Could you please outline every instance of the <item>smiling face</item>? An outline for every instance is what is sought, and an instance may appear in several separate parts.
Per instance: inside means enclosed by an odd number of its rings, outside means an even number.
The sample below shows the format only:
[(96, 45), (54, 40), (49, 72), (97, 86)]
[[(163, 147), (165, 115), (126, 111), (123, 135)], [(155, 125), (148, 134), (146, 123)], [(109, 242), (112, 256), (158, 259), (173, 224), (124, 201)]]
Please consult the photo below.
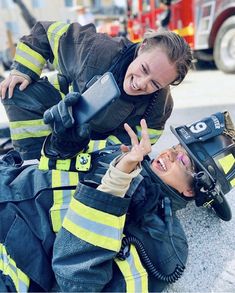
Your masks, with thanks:
[(192, 181), (193, 177), (192, 176), (194, 168), (192, 163), (188, 155), (184, 149), (179, 145), (163, 152), (153, 160), (151, 165), (152, 169), (157, 176), (165, 183), (170, 186), (174, 188), (179, 192), (184, 194), (184, 195), (189, 197), (194, 195), (192, 188)]
[(123, 84), (124, 91), (128, 94), (133, 96), (149, 94), (155, 92), (160, 89), (165, 87), (171, 83), (176, 79), (177, 75), (176, 69), (174, 64), (170, 63), (166, 53), (161, 47), (153, 47), (152, 49), (146, 50), (139, 49), (138, 56), (134, 60), (129, 66), (126, 73)]

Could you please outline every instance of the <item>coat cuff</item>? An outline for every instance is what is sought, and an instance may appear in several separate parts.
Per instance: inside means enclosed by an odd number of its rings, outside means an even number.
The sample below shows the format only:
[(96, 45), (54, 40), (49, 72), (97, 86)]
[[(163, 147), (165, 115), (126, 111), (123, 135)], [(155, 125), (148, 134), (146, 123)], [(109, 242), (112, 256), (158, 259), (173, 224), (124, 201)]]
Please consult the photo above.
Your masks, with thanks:
[(138, 176), (141, 170), (141, 169), (140, 165), (137, 166), (135, 170), (134, 169), (131, 173), (127, 173), (123, 172), (116, 168), (116, 164), (120, 161), (121, 157), (119, 157), (115, 159), (110, 163), (110, 166), (103, 178), (102, 177), (101, 185), (97, 187), (97, 189), (107, 193), (109, 193), (116, 196), (124, 197), (126, 193), (130, 186), (130, 184), (133, 179), (134, 178)]

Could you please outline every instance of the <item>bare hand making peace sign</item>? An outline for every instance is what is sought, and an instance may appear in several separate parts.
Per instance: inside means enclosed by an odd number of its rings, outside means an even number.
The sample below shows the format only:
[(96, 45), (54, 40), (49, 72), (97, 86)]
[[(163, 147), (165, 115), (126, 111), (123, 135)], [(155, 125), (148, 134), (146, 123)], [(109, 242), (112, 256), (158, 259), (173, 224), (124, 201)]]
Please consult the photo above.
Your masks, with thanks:
[(128, 134), (131, 140), (131, 146), (132, 144), (131, 150), (128, 146), (124, 145), (121, 146), (121, 150), (127, 154), (123, 157), (121, 159), (116, 166), (116, 168), (126, 173), (129, 173), (133, 171), (139, 163), (143, 160), (144, 156), (150, 153), (151, 151), (151, 145), (147, 129), (147, 124), (146, 122), (143, 118), (140, 123), (142, 130), (141, 136), (142, 136), (140, 141), (139, 141), (137, 136), (135, 133), (127, 123), (124, 124), (124, 127)]

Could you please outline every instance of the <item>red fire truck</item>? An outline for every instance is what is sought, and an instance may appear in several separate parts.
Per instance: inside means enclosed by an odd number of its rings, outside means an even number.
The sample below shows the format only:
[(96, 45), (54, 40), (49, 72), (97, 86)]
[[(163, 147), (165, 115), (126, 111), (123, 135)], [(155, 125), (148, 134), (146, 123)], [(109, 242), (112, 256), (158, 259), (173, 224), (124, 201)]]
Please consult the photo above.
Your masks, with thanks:
[[(170, 21), (168, 28), (182, 35), (188, 42), (193, 49), (195, 58), (199, 60), (210, 61), (214, 60), (217, 67), (221, 70), (227, 73), (235, 73), (235, 0), (172, 0), (170, 7), (171, 12)], [(151, 28), (156, 29), (159, 25), (163, 11), (160, 7), (160, 0), (128, 0), (128, 17), (127, 26), (130, 39), (134, 41), (139, 41), (143, 36), (146, 29)]]

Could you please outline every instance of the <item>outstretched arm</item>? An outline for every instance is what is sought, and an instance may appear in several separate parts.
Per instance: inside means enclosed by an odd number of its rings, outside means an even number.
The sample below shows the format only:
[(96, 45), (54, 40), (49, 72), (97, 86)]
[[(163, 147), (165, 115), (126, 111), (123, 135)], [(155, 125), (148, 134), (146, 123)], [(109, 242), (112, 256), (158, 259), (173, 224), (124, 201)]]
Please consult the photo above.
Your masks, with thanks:
[[(122, 149), (125, 154), (117, 159), (117, 163), (110, 166), (106, 174), (110, 180), (108, 186), (106, 182), (102, 181), (101, 185), (96, 189), (85, 185), (79, 184), (78, 188), (71, 202), (63, 223), (62, 227), (57, 236), (54, 246), (53, 262), (52, 262), (57, 281), (62, 291), (78, 292), (101, 291), (110, 281), (113, 277), (113, 264), (115, 256), (120, 250), (126, 215), (131, 199), (126, 197), (116, 196), (115, 192), (117, 180), (113, 180), (113, 172), (118, 171), (118, 179), (128, 177), (121, 192), (125, 193), (133, 177), (138, 175), (140, 169), (136, 170), (137, 165), (142, 161), (144, 156), (152, 149), (147, 134), (147, 127), (146, 123), (143, 119), (141, 122), (142, 132), (142, 138), (139, 143), (135, 134), (126, 123), (125, 128), (131, 138), (132, 146), (131, 150), (126, 146), (122, 145)], [(118, 188), (122, 188), (119, 183)]]

